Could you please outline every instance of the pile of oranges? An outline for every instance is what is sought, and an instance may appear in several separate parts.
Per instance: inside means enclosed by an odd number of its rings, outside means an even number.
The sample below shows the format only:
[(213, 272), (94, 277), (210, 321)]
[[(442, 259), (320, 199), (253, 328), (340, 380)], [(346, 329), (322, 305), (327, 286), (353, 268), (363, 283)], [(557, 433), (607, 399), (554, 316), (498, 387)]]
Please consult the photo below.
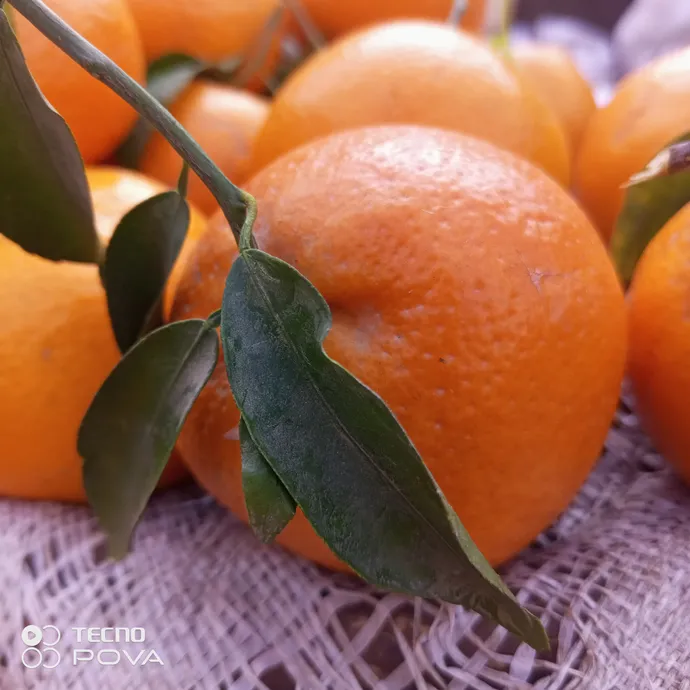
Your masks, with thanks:
[[(239, 84), (208, 75), (192, 81), (168, 107), (230, 179), (256, 197), (259, 211), (255, 232), (260, 247), (297, 267), (326, 298), (334, 318), (324, 349), (387, 401), (481, 550), (494, 565), (521, 550), (565, 508), (596, 462), (613, 417), (624, 374), (632, 379), (642, 420), (667, 457), (690, 482), (690, 414), (684, 395), (690, 386), (690, 206), (682, 211), (656, 236), (642, 258), (626, 300), (606, 247), (623, 203), (623, 183), (690, 124), (690, 49), (665, 57), (623, 80), (609, 105), (597, 108), (589, 87), (566, 52), (553, 46), (530, 44), (499, 51), (483, 35), (485, 0), (471, 0), (459, 27), (448, 22), (451, 0), (290, 0), (218, 0), (178, 3), (162, 0), (45, 0), (46, 4), (138, 81), (146, 84), (147, 64), (177, 52), (214, 65), (238, 56), (252, 69)], [(96, 267), (49, 263), (0, 238), (1, 375), (0, 495), (78, 501), (84, 498), (76, 440), (81, 417), (119, 357)], [(135, 111), (73, 63), (19, 15), (13, 22), (30, 68), (44, 94), (70, 125), (87, 167), (99, 232), (106, 242), (123, 215), (141, 201), (175, 185), (182, 161), (161, 136), (151, 135), (134, 170), (116, 166), (117, 151), (136, 123)], [(244, 517), (237, 411), (221, 361), (189, 416), (161, 484), (178, 482), (188, 470), (216, 498)], [(207, 316), (220, 306), (225, 279), (237, 252), (233, 237), (211, 194), (196, 177), (188, 188), (193, 213), (187, 240), (167, 288), (165, 313), (173, 320)], [(278, 539), (288, 548), (335, 569), (342, 566), (299, 513)], [(287, 44), (304, 58), (281, 72)], [(313, 46), (302, 16), (308, 16), (324, 42)]]

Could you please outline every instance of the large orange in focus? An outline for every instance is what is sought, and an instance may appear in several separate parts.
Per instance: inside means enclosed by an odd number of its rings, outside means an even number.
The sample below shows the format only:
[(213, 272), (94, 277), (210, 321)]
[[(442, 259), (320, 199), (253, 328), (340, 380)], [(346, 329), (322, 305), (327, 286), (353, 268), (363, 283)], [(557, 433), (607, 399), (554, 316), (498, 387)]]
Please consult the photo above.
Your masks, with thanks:
[[(341, 0), (298, 0), (319, 29), (330, 38), (373, 24), (388, 20), (399, 19), (420, 18), (444, 21), (449, 17), (454, 3), (450, 0), (349, 0), (345, 2)], [(469, 0), (461, 25), (467, 30), (478, 31), (482, 29), (485, 20), (486, 0)]]
[[(268, 21), (280, 5), (282, 0), (197, 0), (170, 4), (170, 0), (128, 0), (140, 31), (147, 59), (152, 61), (168, 54), (181, 53), (212, 63), (217, 63), (235, 57), (245, 57), (254, 50)], [(270, 76), (277, 64), (280, 56), (280, 41), (284, 28), (277, 32), (256, 72), (264, 78)]]
[(592, 217), (606, 241), (610, 239), (624, 199), (624, 183), (634, 174), (642, 170), (655, 155), (675, 138), (687, 132), (690, 127), (690, 47), (661, 58), (628, 75), (620, 84), (610, 103), (593, 115), (585, 132), (574, 167), (572, 183), (579, 198)]
[(570, 163), (565, 135), (553, 112), (487, 44), (472, 35), (440, 23), (417, 21), (400, 21), (371, 28), (349, 35), (318, 52), (293, 73), (278, 91), (267, 120), (256, 141), (252, 169), (257, 171), (285, 152), (318, 137), (346, 129), (382, 124), (417, 124), (451, 129), (483, 138), (535, 162), (564, 184), (568, 184)]
[[(170, 112), (182, 125), (233, 183), (240, 185), (245, 181), (254, 139), (264, 122), (269, 108), (267, 100), (251, 93), (225, 85), (201, 80), (190, 85), (170, 107)], [(139, 167), (143, 172), (172, 186), (176, 184), (182, 165), (182, 159), (157, 131), (152, 136), (143, 154)], [(211, 215), (218, 207), (215, 198), (196, 174), (191, 174), (188, 193), (191, 201), (205, 213)]]
[[(94, 395), (120, 358), (108, 317), (106, 298), (95, 266), (65, 262), (52, 262), (27, 253), (8, 240), (0, 237), (0, 319), (5, 333), (0, 342), (0, 495), (31, 499), (83, 501), (85, 497), (82, 481), (82, 462), (76, 448), (79, 425)], [(131, 207), (167, 188), (136, 173), (109, 168), (92, 168), (86, 172), (94, 200), (97, 228), (102, 241), (107, 242), (120, 219)], [(159, 483), (164, 486), (178, 482), (187, 474), (177, 455), (173, 455)], [(199, 234), (205, 224), (203, 218), (194, 212), (189, 235)]]
[(575, 154), (590, 118), (596, 109), (596, 104), (589, 84), (579, 71), (572, 58), (564, 48), (544, 43), (524, 42), (511, 47), (510, 57), (519, 72), (541, 96), (553, 110), (559, 119), (568, 139), (571, 155)]
[[(293, 264), (317, 286), (333, 310), (333, 327), (324, 344), (328, 353), (381, 395), (409, 433), (441, 487), (485, 555), (495, 564), (506, 560), (525, 546), (567, 506), (599, 454), (616, 406), (625, 361), (625, 311), (622, 292), (602, 242), (584, 214), (562, 188), (534, 166), (490, 144), (452, 132), (418, 127), (382, 127), (343, 132), (296, 149), (264, 170), (246, 186), (258, 201), (257, 239), (260, 247)], [(190, 414), (178, 444), (184, 459), (203, 486), (245, 519), (237, 429), (239, 417), (221, 361)], [(220, 214), (213, 219), (190, 260), (175, 297), (173, 318), (204, 317), (220, 306), (225, 280), (236, 252), (232, 235)], [(299, 514), (277, 540), (298, 553), (333, 568), (343, 567)]]
[[(91, 76), (45, 37), (17, 12), (12, 12), (12, 20), (29, 68), (46, 98), (65, 119), (74, 135), (84, 160), (88, 163), (98, 162), (109, 156), (126, 136), (136, 120), (136, 112), (110, 89)], [(126, 0), (44, 0), (45, 4), (92, 44), (116, 62), (121, 68), (138, 81), (143, 82), (145, 77), (145, 62), (140, 37)]]
[(637, 403), (637, 410), (645, 427), (649, 432), (658, 448), (684, 478), (690, 484), (690, 408), (688, 404), (688, 392), (690, 388), (690, 258), (690, 204), (672, 218), (647, 247), (636, 269), (629, 294), (629, 337), (630, 349), (628, 367)]

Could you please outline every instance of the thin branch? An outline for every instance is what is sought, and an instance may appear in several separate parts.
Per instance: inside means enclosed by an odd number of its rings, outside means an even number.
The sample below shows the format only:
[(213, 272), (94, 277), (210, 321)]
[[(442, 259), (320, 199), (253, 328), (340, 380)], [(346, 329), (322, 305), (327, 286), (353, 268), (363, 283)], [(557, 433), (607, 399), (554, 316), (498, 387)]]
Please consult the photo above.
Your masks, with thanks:
[(212, 161), (196, 142), (160, 103), (110, 59), (78, 34), (40, 0), (7, 0), (10, 4), (54, 44), (94, 77), (108, 86), (156, 128), (205, 183), (222, 208), (238, 242), (246, 214), (248, 195), (233, 184)]
[(462, 20), (468, 8), (468, 0), (454, 0), (447, 20), (447, 23), (453, 26), (458, 26)]
[[(313, 50), (316, 51), (323, 47), (326, 43), (325, 38), (302, 5), (300, 0), (282, 0), (283, 4), (294, 16), (311, 45)], [(370, 0), (375, 2), (376, 0)]]

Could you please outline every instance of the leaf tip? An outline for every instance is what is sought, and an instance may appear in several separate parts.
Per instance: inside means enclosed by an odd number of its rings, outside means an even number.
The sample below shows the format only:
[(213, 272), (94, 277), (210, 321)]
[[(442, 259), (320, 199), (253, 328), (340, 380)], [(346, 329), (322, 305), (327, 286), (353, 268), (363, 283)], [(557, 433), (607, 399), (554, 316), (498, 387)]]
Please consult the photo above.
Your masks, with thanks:
[(633, 175), (621, 185), (621, 188), (626, 189), (644, 182), (658, 178), (670, 174), (671, 153), (669, 149), (664, 149), (648, 163), (646, 167), (641, 171)]
[(114, 561), (121, 561), (129, 554), (130, 548), (130, 536), (114, 536), (112, 535), (108, 537), (107, 544), (107, 558)]

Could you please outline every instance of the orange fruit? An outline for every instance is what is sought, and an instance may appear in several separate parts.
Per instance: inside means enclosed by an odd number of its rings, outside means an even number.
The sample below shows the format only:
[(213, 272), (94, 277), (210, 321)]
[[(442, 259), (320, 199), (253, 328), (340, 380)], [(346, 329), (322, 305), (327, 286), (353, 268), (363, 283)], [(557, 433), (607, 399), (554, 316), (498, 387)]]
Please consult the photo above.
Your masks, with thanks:
[(580, 140), (590, 118), (596, 109), (596, 104), (589, 84), (579, 71), (569, 53), (559, 46), (533, 42), (523, 42), (512, 47), (510, 53), (513, 63), (519, 72), (555, 112), (568, 138), (571, 154), (577, 151)]
[[(402, 126), (352, 130), (321, 139), (288, 153), (251, 180), (245, 188), (257, 198), (259, 212), (255, 230), (259, 246), (296, 266), (317, 286), (331, 307), (334, 325), (325, 342), (325, 351), (383, 397), (410, 435), (437, 481), (482, 551), (492, 563), (502, 562), (524, 547), (565, 508), (596, 460), (616, 407), (625, 358), (626, 333), (623, 294), (601, 240), (579, 207), (560, 186), (531, 164), (488, 143), (448, 131)], [(221, 362), (192, 410), (179, 439), (180, 452), (194, 475), (207, 490), (246, 519), (240, 479), (239, 417)], [(226, 276), (237, 251), (225, 221), (217, 214), (189, 260), (175, 296), (172, 319), (205, 316), (220, 306)], [(331, 567), (342, 567), (299, 514), (277, 540), (298, 553)]]
[[(316, 25), (327, 37), (332, 38), (369, 25), (389, 20), (400, 19), (419, 18), (443, 21), (449, 17), (453, 4), (453, 0), (378, 0), (374, 2), (366, 0), (351, 0), (344, 2), (337, 0), (298, 0)], [(486, 0), (469, 0), (467, 8), (460, 24), (467, 30), (480, 31), (484, 25)]]
[(687, 132), (690, 128), (690, 47), (663, 57), (632, 73), (623, 79), (609, 104), (594, 113), (584, 134), (574, 166), (573, 179), (575, 192), (595, 222), (606, 242), (610, 239), (618, 215), (622, 207), (625, 190), (621, 187), (631, 176), (644, 168), (651, 159), (673, 139)]
[(690, 270), (690, 204), (672, 218), (648, 245), (635, 271), (629, 294), (629, 347), (628, 370), (641, 420), (660, 452), (671, 462), (686, 481), (690, 483), (690, 411), (687, 394), (690, 388)]
[[(134, 124), (137, 117), (135, 111), (110, 89), (91, 76), (38, 31), (22, 16), (15, 11), (11, 17), (29, 68), (46, 98), (65, 119), (73, 133), (83, 157), (87, 163), (99, 162), (109, 156), (121, 142)], [(118, 64), (121, 68), (138, 81), (143, 82), (145, 75), (145, 61), (139, 35), (126, 0), (45, 0), (45, 4), (55, 12), (80, 34)]]
[(439, 23), (418, 21), (401, 21), (378, 26), (349, 35), (321, 50), (294, 72), (279, 89), (265, 125), (256, 140), (252, 170), (257, 171), (282, 154), (312, 139), (341, 130), (380, 124), (416, 124), (452, 129), (485, 139), (534, 161), (564, 184), (568, 182), (570, 165), (564, 133), (554, 114), (487, 44), (467, 33)]
[[(198, 81), (189, 86), (170, 108), (172, 114), (201, 146), (231, 181), (239, 185), (245, 181), (254, 139), (268, 114), (268, 100), (251, 93), (228, 86), (207, 81)], [(152, 136), (143, 154), (139, 167), (143, 172), (172, 186), (176, 184), (182, 165), (182, 159), (157, 131)], [(190, 178), (188, 194), (191, 201), (206, 214), (210, 214), (218, 208), (216, 200), (200, 179), (194, 173)]]
[[(171, 4), (169, 0), (128, 0), (139, 28), (147, 58), (150, 62), (170, 53), (182, 53), (212, 63), (217, 63), (230, 58), (247, 56), (255, 47), (269, 19), (279, 6), (282, 0), (201, 0)], [(277, 31), (268, 51), (259, 67), (258, 74), (265, 78), (271, 74), (279, 60), (281, 31)]]
[[(87, 169), (87, 179), (95, 207), (97, 229), (102, 239), (107, 242), (123, 216), (135, 206), (151, 197), (169, 190), (174, 185), (167, 185), (138, 172), (112, 166), (94, 166)], [(171, 307), (172, 298), (182, 274), (184, 265), (199, 238), (206, 228), (206, 218), (190, 203), (190, 221), (185, 242), (168, 281), (164, 298), (164, 311), (167, 315)]]
[[(3, 421), (0, 436), (0, 495), (32, 499), (83, 501), (85, 497), (81, 476), (82, 462), (76, 447), (79, 425), (93, 397), (120, 358), (109, 320), (106, 299), (96, 266), (64, 262), (52, 262), (27, 253), (8, 240), (0, 238), (0, 315), (6, 334), (0, 341), (0, 353), (3, 363), (0, 379), (0, 414)], [(121, 217), (136, 204), (166, 188), (134, 172), (109, 168), (90, 168), (86, 173), (93, 195), (97, 229), (102, 240), (107, 242)], [(175, 453), (161, 478), (161, 487), (175, 483), (188, 474)], [(198, 235), (204, 225), (203, 218), (194, 212), (190, 236)]]

